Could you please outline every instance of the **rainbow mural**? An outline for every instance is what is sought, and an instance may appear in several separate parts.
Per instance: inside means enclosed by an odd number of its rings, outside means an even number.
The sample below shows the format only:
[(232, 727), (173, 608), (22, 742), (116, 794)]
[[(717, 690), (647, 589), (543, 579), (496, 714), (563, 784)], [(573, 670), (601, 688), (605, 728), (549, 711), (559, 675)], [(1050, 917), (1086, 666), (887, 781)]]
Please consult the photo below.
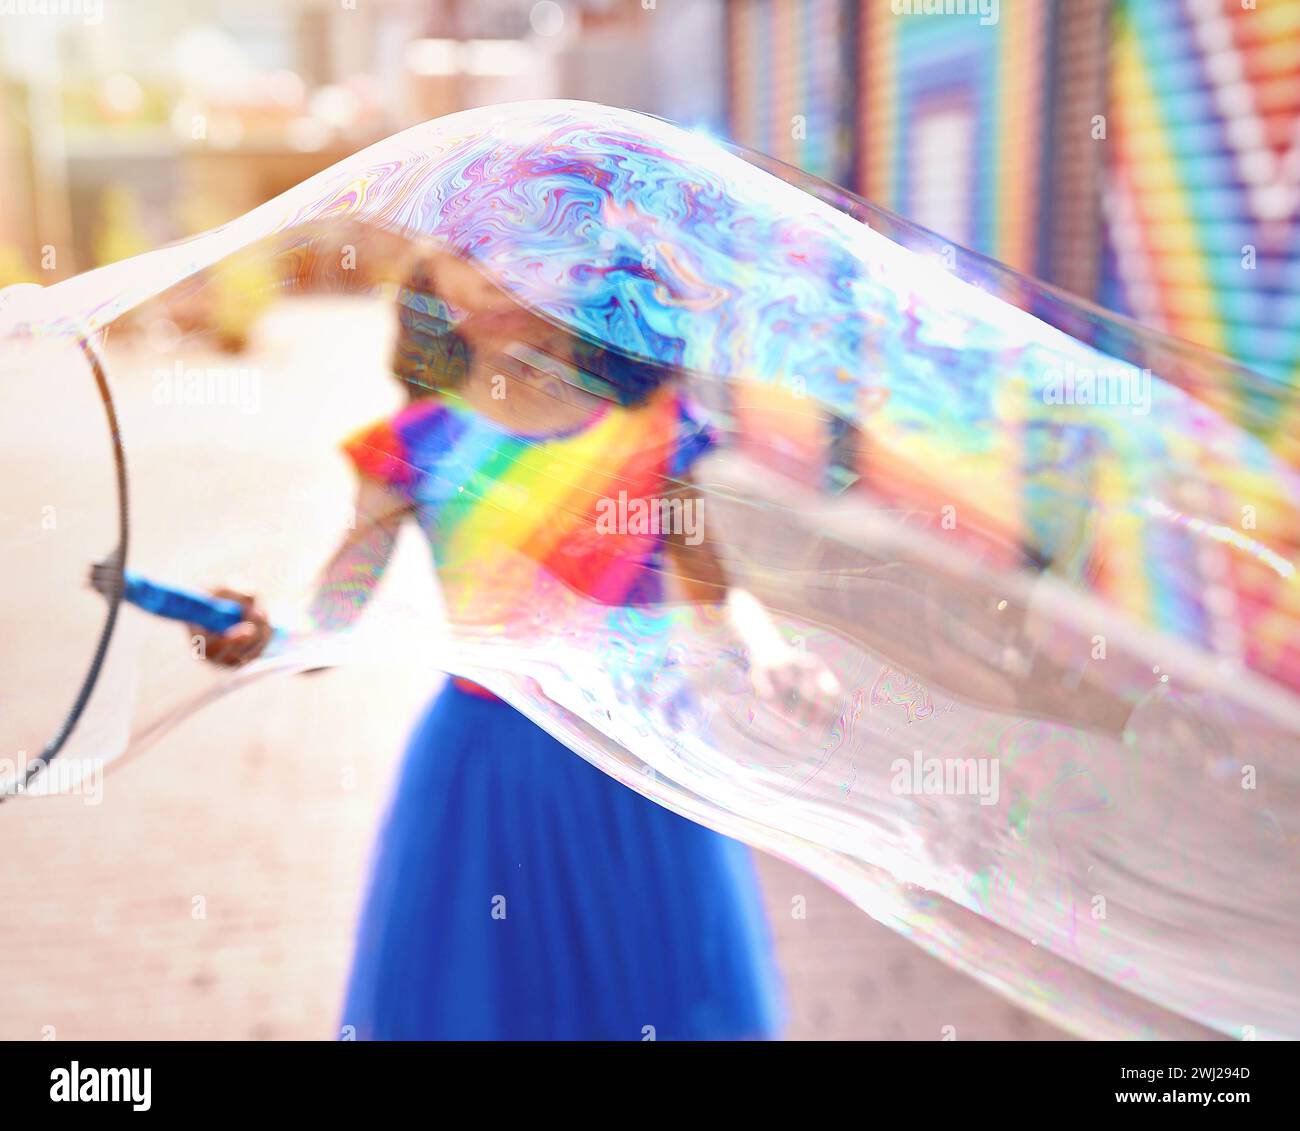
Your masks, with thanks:
[(1045, 249), (1039, 235), (1049, 99), (1045, 91), (1052, 5), (1047, 3), (1002, 3), (996, 22), (983, 23), (977, 10), (964, 14), (924, 14), (924, 6), (880, 0), (863, 4), (859, 32), (859, 89), (856, 184), (864, 196), (961, 244), (994, 257), (1022, 271), (1043, 275)]
[(742, 144), (842, 185), (849, 182), (852, 167), (851, 156), (853, 98), (846, 49), (851, 42), (855, 5), (845, 0), (737, 0), (729, 5), (729, 112), (731, 136)]
[[(1105, 195), (1106, 256), (1101, 301), (1176, 335), (1221, 351), (1270, 376), (1291, 381), (1300, 369), (1300, 169), (1300, 3), (1287, 0), (1171, 0), (1158, 4), (1118, 0), (1113, 17), (1110, 75), (1108, 168)], [(1278, 430), (1300, 426), (1300, 404), (1275, 422)]]

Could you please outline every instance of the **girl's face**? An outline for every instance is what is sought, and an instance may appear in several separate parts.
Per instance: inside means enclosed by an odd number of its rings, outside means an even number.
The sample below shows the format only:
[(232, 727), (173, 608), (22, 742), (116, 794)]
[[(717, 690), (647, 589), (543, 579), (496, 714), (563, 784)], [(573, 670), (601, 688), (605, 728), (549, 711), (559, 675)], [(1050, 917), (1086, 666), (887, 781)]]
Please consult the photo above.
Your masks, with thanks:
[(581, 387), (584, 378), (574, 362), (571, 336), (542, 320), (530, 316), (526, 319), (510, 319), (493, 328), (494, 340), (474, 355), (477, 363), (471, 368), (470, 383), (485, 387), (497, 411), (496, 417), (527, 431), (567, 431), (581, 426), (607, 408), (610, 402)]
[(525, 309), (462, 260), (448, 257), (432, 260), (431, 272), (438, 295), (458, 310), (457, 333), (468, 348), (471, 365), (459, 390), (466, 401), (483, 414), (518, 431), (541, 434), (573, 430), (590, 421), (609, 406), (610, 400), (582, 387), (587, 380), (574, 363), (573, 336)]

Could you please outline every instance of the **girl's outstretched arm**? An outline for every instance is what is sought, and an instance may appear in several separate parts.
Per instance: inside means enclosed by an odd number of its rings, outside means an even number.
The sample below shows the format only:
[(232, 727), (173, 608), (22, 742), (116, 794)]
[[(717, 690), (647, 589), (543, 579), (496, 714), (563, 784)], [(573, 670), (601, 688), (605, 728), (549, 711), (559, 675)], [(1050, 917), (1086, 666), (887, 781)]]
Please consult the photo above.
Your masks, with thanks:
[[(307, 632), (347, 629), (359, 618), (390, 561), (402, 517), (409, 509), (409, 504), (378, 483), (364, 478), (359, 488), (355, 507), (356, 521), (319, 575), (308, 609)], [(204, 658), (221, 666), (236, 667), (251, 662), (263, 652), (275, 634), (271, 621), (258, 597), (227, 587), (213, 591), (215, 595), (241, 604), (245, 619), (224, 633), (212, 633), (193, 625), (188, 628), (192, 635), (202, 638)]]
[(362, 478), (355, 503), (356, 521), (319, 575), (314, 593), (308, 607), (309, 628), (314, 631), (334, 631), (350, 628), (360, 617), (389, 565), (403, 517), (411, 510), (410, 504), (388, 488), (368, 478)]
[(780, 711), (798, 720), (820, 721), (835, 714), (842, 691), (839, 681), (819, 657), (786, 641), (764, 605), (748, 591), (730, 584), (723, 566), (703, 532), (703, 499), (689, 483), (681, 492), (684, 504), (692, 504), (697, 528), (694, 537), (672, 532), (665, 539), (676, 588), (693, 604), (725, 604), (730, 625), (748, 653), (751, 680), (758, 695)]

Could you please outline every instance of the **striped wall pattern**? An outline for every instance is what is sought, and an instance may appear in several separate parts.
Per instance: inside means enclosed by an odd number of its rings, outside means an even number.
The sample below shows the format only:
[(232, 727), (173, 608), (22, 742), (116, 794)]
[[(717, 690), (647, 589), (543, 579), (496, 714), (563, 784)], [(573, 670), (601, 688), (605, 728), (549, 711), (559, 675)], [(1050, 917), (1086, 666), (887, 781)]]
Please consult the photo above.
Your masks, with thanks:
[(733, 0), (729, 5), (729, 112), (731, 136), (743, 144), (841, 185), (851, 178), (853, 92), (849, 69), (856, 5), (850, 0)]
[(857, 184), (863, 196), (1025, 272), (1041, 273), (1044, 242), (1040, 237), (1049, 98), (1046, 89), (1053, 4), (1041, 0), (1001, 0), (996, 22), (983, 24), (978, 13), (925, 15), (890, 0), (865, 0), (860, 7), (858, 66)]
[[(1257, 0), (1256, 7), (1242, 7), (1242, 0), (1116, 0), (1112, 15), (1106, 184), (1104, 196), (1106, 258), (1101, 300), (1144, 321), (1227, 354), (1268, 375), (1291, 381), (1300, 373), (1300, 0)], [(1277, 426), (1297, 428), (1300, 418), (1293, 413)]]

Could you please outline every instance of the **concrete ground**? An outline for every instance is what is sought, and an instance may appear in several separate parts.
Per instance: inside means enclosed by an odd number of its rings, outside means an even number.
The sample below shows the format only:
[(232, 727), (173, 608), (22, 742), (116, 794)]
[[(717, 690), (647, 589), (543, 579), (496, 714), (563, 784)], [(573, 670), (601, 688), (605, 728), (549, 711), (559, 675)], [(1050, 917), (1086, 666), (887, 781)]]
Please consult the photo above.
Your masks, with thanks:
[[(359, 667), (263, 682), (194, 716), (146, 755), (107, 776), (101, 805), (80, 798), (28, 799), (0, 805), (0, 952), (8, 976), (0, 1004), (0, 1038), (267, 1039), (332, 1037), (369, 846), (406, 729), (433, 687), (426, 671)], [(181, 406), (158, 397), (158, 370), (171, 364), (166, 342), (114, 342), (110, 359), (131, 457), (136, 519), (133, 562), (162, 576), (201, 585), (240, 574), (267, 593), (309, 576), (330, 542), (301, 515), (342, 514), (348, 473), (332, 452), (339, 437), (390, 408), (396, 394), (378, 366), (387, 319), (374, 317), (339, 334), (333, 308), (308, 303), (261, 328), (253, 353), (233, 363), (213, 355), (205, 363), (249, 366), (257, 402)], [(763, 857), (760, 867), (791, 1001), (791, 1039), (869, 1038), (935, 1040), (951, 1025), (959, 1039), (1054, 1039), (1062, 1034), (881, 927), (822, 884), (777, 860)], [(53, 490), (66, 491), (70, 513), (87, 518), (50, 533), (51, 562), (108, 550), (90, 516), (95, 493), (81, 481), (102, 474), (102, 440), (94, 414), (62, 413), (33, 394), (11, 403), (0, 454), (2, 538), (12, 552), (34, 537), (29, 502)], [(22, 562), (9, 586), (0, 660), (29, 681), (20, 704), (0, 702), (0, 708), (57, 714), (68, 689), (24, 660), (39, 653), (60, 593), (46, 568)], [(142, 717), (208, 678), (188, 657), (178, 628), (144, 625)], [(425, 585), (423, 548), (406, 546), (393, 584)], [(805, 896), (806, 918), (792, 917), (793, 897)], [(204, 356), (190, 348), (186, 364), (204, 364)]]

